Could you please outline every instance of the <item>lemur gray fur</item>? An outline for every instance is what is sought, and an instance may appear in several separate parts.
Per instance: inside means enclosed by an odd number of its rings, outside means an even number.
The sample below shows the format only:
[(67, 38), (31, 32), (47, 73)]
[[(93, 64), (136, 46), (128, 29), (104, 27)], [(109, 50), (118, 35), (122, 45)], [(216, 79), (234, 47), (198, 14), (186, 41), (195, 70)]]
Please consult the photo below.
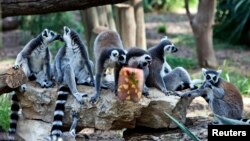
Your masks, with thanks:
[[(205, 69), (203, 68), (202, 70), (205, 81), (204, 82), (199, 88), (190, 92), (185, 93), (180, 96), (185, 97), (194, 97), (201, 96), (208, 102), (209, 106), (213, 113), (218, 115), (224, 117), (232, 119), (239, 120), (242, 118), (243, 110), (243, 102), (242, 97), (239, 91), (233, 84), (226, 81), (221, 78), (220, 75), (222, 71), (220, 70)], [(217, 123), (221, 124), (220, 121), (215, 118), (215, 123)]]
[(51, 80), (52, 78), (52, 73), (50, 64), (50, 60), (51, 56), (48, 46), (48, 44), (56, 40), (60, 39), (60, 35), (58, 35), (54, 32), (50, 30), (46, 29), (44, 29), (41, 34), (38, 35), (38, 36), (27, 43), (17, 56), (14, 67), (22, 67), (23, 70), (25, 74), (29, 79), (30, 80), (36, 80), (37, 83), (39, 83), (41, 87), (49, 87), (53, 84)]
[(55, 58), (54, 69), (54, 73), (56, 81), (59, 85), (63, 84), (64, 86), (65, 84), (69, 87), (70, 91), (74, 96), (79, 103), (83, 103), (83, 96), (88, 96), (84, 93), (80, 93), (77, 89), (76, 85), (79, 84), (85, 84), (94, 85), (94, 80), (92, 68), (93, 68), (93, 63), (89, 58), (88, 53), (85, 46), (80, 39), (79, 35), (76, 32), (65, 26), (64, 29), (63, 39), (65, 43), (65, 45), (61, 48), (59, 50)]
[(169, 95), (170, 93), (166, 88), (165, 82), (164, 82), (163, 78), (165, 75), (165, 69), (171, 70), (170, 69), (172, 68), (166, 63), (165, 56), (165, 55), (169, 53), (169, 52), (174, 53), (172, 52), (177, 52), (178, 50), (171, 41), (166, 38), (163, 38), (159, 44), (155, 46), (148, 49), (148, 52), (152, 58), (151, 66), (150, 64), (149, 67), (149, 75), (146, 81), (146, 85), (150, 87), (155, 87), (165, 93), (165, 95)]
[(126, 66), (134, 68), (138, 68), (143, 70), (144, 74), (144, 79), (143, 94), (144, 96), (148, 96), (149, 94), (149, 90), (145, 83), (147, 78), (149, 74), (149, 66), (152, 60), (152, 59), (148, 52), (144, 50), (137, 47), (132, 47), (128, 49), (126, 56)]
[(99, 33), (94, 42), (94, 49), (96, 77), (94, 78), (96, 79), (95, 84), (95, 95), (91, 97), (90, 102), (95, 102), (100, 95), (102, 77), (105, 72), (107, 68), (114, 68), (114, 88), (112, 88), (115, 93), (117, 93), (117, 88), (118, 82), (119, 72), (123, 64), (125, 63), (126, 59), (126, 53), (124, 49), (123, 50), (123, 45), (119, 35), (116, 31), (107, 30), (100, 33)]

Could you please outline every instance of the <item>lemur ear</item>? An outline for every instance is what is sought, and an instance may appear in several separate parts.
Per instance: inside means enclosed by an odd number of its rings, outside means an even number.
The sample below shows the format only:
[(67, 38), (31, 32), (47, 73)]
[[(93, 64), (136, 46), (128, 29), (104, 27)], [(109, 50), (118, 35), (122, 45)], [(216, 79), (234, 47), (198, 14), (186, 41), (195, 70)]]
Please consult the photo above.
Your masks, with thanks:
[(48, 37), (48, 29), (47, 28), (43, 30), (42, 34), (43, 35), (41, 36)]
[(169, 37), (165, 36), (159, 41), (163, 42), (162, 41), (168, 40), (168, 38)]
[(124, 50), (124, 53), (127, 54), (129, 52), (126, 50)]
[(222, 70), (217, 70), (217, 73), (220, 75), (222, 72)]
[(205, 75), (207, 70), (208, 69), (202, 68), (202, 72), (204, 76)]
[(65, 26), (64, 27), (64, 31), (67, 35), (70, 30), (69, 27)]

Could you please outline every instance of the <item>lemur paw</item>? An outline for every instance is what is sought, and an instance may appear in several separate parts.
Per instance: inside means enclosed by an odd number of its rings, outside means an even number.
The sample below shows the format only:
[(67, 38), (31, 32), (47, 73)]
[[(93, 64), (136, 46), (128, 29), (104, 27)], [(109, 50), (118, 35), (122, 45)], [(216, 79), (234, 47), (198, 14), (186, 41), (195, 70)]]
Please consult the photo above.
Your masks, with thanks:
[(77, 93), (73, 94), (76, 99), (80, 104), (84, 104), (84, 100), (83, 97), (87, 97), (87, 94), (85, 93)]
[(73, 130), (69, 131), (69, 134), (73, 137), (77, 136), (76, 135), (76, 132), (74, 128)]
[(95, 86), (95, 81), (93, 80), (89, 82), (90, 86), (94, 86), (93, 87)]
[(44, 80), (44, 82), (42, 82), (41, 87), (44, 88), (48, 88), (52, 86), (53, 84), (53, 82), (51, 81)]
[(19, 69), (19, 65), (15, 65), (11, 67), (14, 69), (15, 70)]
[(32, 74), (27, 78), (31, 81), (32, 81), (36, 80), (36, 76), (33, 74)]
[(145, 97), (149, 96), (149, 92), (147, 91), (142, 93)]
[(176, 92), (170, 91), (166, 91), (168, 90), (164, 91), (164, 94), (167, 96), (174, 95), (175, 96), (179, 96)]
[(95, 95), (91, 97), (90, 102), (91, 104), (92, 102), (92, 104), (96, 102), (99, 97), (98, 95)]
[(21, 93), (22, 92), (23, 93), (24, 91), (25, 93), (27, 89), (27, 85), (26, 84), (22, 84), (24, 85), (21, 85), (19, 89)]
[(78, 118), (79, 115), (78, 114), (75, 110), (72, 110), (71, 113), (72, 118)]

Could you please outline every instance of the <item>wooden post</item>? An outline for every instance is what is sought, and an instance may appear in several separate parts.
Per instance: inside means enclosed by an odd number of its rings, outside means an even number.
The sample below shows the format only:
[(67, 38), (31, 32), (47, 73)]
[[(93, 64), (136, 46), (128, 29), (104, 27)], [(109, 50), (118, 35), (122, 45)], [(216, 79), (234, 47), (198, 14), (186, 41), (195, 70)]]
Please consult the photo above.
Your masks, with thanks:
[(119, 26), (119, 30), (118, 30), (121, 36), (121, 38), (123, 42), (124, 46), (126, 49), (133, 46), (136, 46), (136, 26), (134, 14), (134, 9), (131, 5), (127, 4), (116, 4), (117, 12), (117, 18)]
[(91, 8), (84, 10), (80, 11), (83, 25), (84, 25), (85, 34), (85, 38), (87, 43), (89, 55), (89, 57), (92, 61), (94, 59), (93, 54), (93, 46), (91, 45), (91, 41), (90, 41), (91, 39), (92, 29), (99, 26), (99, 23), (97, 11), (95, 7), (92, 8)]
[(146, 41), (145, 24), (144, 18), (143, 1), (141, 0), (132, 0), (132, 4), (134, 8), (135, 15), (136, 29), (136, 46), (146, 50), (147, 48)]
[(117, 31), (116, 28), (116, 27), (113, 14), (112, 6), (110, 5), (106, 5), (105, 8), (106, 6), (106, 10), (108, 22), (108, 26), (110, 30)]

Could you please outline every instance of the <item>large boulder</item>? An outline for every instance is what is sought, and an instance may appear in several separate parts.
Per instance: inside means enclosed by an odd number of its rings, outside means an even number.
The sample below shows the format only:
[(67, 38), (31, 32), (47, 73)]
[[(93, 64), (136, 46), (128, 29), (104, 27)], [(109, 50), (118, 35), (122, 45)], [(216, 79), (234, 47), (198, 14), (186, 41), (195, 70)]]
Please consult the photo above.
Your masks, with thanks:
[[(92, 104), (88, 101), (93, 94), (94, 88), (87, 86), (78, 86), (78, 90), (89, 94), (89, 97), (85, 99), (85, 103), (81, 106), (72, 95), (69, 96), (65, 108), (65, 115), (63, 119), (64, 127), (69, 128), (72, 122), (71, 111), (73, 110), (79, 113), (79, 117), (78, 128), (85, 128), (85, 127), (103, 130), (133, 128), (138, 125), (153, 128), (162, 128), (177, 127), (165, 116), (164, 111), (174, 116), (180, 121), (185, 122), (186, 118), (186, 110), (191, 100), (180, 98), (176, 96), (166, 96), (155, 88), (149, 90), (150, 95), (149, 98), (144, 97), (137, 103), (130, 101), (120, 101), (110, 90), (102, 90), (100, 99), (94, 104)], [(55, 107), (55, 103), (57, 96), (57, 88), (40, 88), (37, 84), (31, 83), (27, 83), (27, 88), (25, 93), (18, 93), (18, 97), (20, 101), (20, 105), (22, 109), (22, 120), (19, 121), (18, 125), (27, 127), (18, 128), (17, 133), (25, 139), (34, 132), (30, 130), (21, 130), (31, 127), (41, 128), (39, 130), (43, 131), (42, 135), (35, 134), (38, 137), (44, 136), (45, 133), (49, 133), (53, 119), (53, 114)]]

